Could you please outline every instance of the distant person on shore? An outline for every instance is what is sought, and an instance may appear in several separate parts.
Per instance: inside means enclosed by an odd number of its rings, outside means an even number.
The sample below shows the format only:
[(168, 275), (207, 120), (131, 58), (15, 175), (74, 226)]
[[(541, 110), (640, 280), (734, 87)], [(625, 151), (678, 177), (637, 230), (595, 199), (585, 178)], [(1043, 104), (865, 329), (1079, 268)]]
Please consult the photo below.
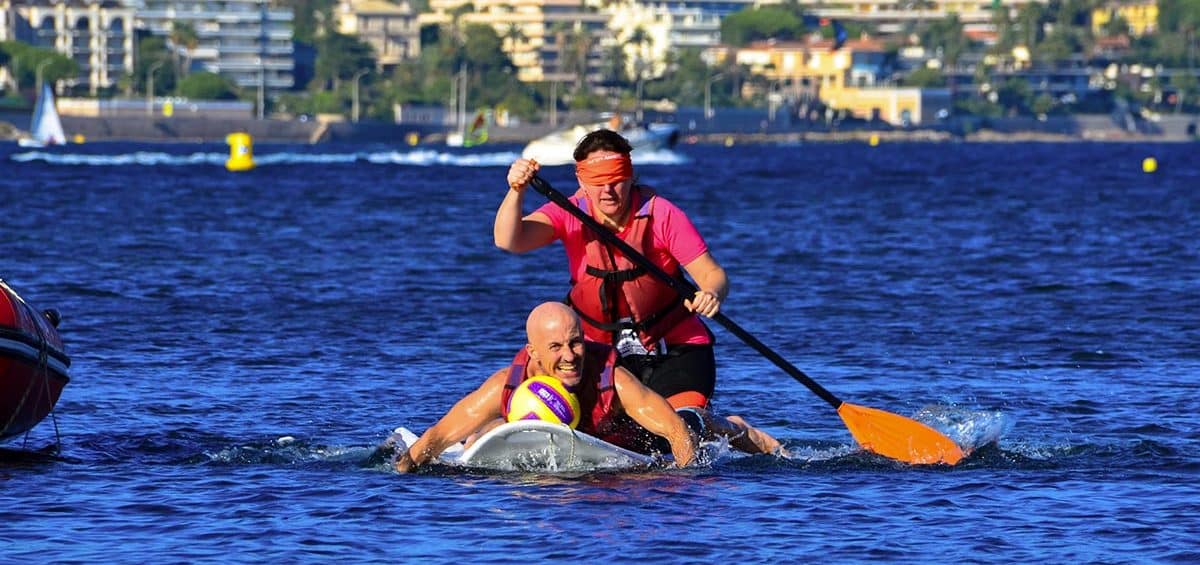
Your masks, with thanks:
[(548, 375), (556, 378), (579, 398), (582, 417), (578, 430), (626, 448), (643, 453), (669, 450), (678, 466), (685, 466), (694, 460), (696, 440), (683, 420), (663, 398), (645, 386), (626, 370), (616, 365), (616, 356), (612, 348), (596, 343), (586, 343), (578, 316), (566, 305), (556, 302), (546, 302), (533, 309), (526, 322), (527, 344), (516, 356), (511, 365), (493, 373), (480, 387), (459, 401), (415, 442), (397, 455), (393, 464), (398, 472), (408, 472), (438, 456), (449, 446), (502, 423), (508, 398), (521, 382), (536, 375)]
[(532, 160), (516, 159), (507, 175), (508, 191), (499, 207), (494, 224), (495, 245), (512, 253), (525, 253), (563, 240), (572, 281), (568, 302), (582, 319), (585, 336), (590, 340), (616, 347), (622, 365), (670, 403), (703, 439), (726, 436), (734, 447), (750, 453), (773, 453), (781, 447), (778, 441), (734, 415), (720, 420), (709, 411), (716, 380), (714, 337), (698, 315), (715, 316), (729, 289), (725, 272), (711, 255), (703, 238), (683, 211), (649, 187), (635, 182), (629, 142), (616, 132), (600, 128), (581, 138), (573, 153), (580, 189), (570, 200), (668, 273), (687, 272), (700, 290), (686, 298), (627, 259), (568, 212), (550, 202), (530, 214), (522, 216), (523, 194), (540, 165)]

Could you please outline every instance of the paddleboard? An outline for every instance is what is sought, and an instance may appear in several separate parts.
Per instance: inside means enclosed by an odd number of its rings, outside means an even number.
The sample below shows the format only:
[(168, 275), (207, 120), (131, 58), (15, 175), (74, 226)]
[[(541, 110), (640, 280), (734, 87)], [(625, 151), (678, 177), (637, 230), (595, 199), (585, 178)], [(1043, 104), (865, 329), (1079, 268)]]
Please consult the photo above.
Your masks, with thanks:
[[(622, 448), (564, 425), (534, 420), (522, 420), (500, 425), (482, 436), (468, 448), (458, 445), (450, 447), (439, 456), (438, 460), (446, 464), (495, 470), (537, 472), (571, 472), (605, 470), (622, 470), (648, 467), (657, 462), (654, 458)], [(397, 428), (406, 445), (411, 445), (418, 437), (405, 428)]]

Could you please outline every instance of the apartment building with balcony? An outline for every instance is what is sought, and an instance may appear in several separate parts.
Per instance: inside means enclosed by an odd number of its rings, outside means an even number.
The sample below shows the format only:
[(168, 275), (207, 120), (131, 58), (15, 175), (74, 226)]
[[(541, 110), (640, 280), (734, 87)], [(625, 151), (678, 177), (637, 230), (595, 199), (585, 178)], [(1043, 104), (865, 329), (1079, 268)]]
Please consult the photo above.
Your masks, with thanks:
[(373, 47), (379, 69), (385, 72), (406, 60), (418, 57), (420, 53), (420, 31), (417, 15), (408, 2), (393, 3), (383, 0), (342, 0), (335, 9), (338, 33), (354, 36)]
[(135, 15), (138, 27), (160, 36), (169, 37), (176, 21), (188, 24), (197, 32), (198, 44), (188, 55), (193, 69), (200, 69), (224, 76), (242, 88), (257, 88), (270, 94), (294, 88), (294, 68), (292, 24), (293, 13), (291, 8), (265, 0), (140, 0)]
[(60, 85), (95, 95), (101, 90), (115, 87), (120, 77), (132, 71), (135, 48), (133, 31), (135, 19), (134, 9), (116, 0), (0, 0), (0, 41), (16, 40), (38, 47), (56, 51), (74, 60), (79, 65), (80, 73), (76, 78), (63, 80)]
[(599, 81), (603, 58), (603, 42), (610, 34), (607, 28), (609, 16), (601, 11), (598, 2), (575, 0), (430, 0), (431, 13), (421, 15), (421, 23), (454, 26), (482, 24), (491, 26), (503, 40), (503, 48), (517, 69), (517, 79), (526, 82), (564, 82), (578, 79), (578, 65), (572, 61), (575, 49), (583, 52), (585, 82)]
[[(611, 16), (609, 25), (614, 43), (623, 46), (628, 75), (637, 76), (639, 69), (650, 77), (659, 77), (665, 72), (668, 54), (686, 48), (709, 48), (720, 44), (720, 25), (723, 18), (742, 9), (753, 6), (757, 0), (624, 0), (610, 4), (603, 10)], [(633, 41), (638, 34), (638, 29), (649, 42), (640, 45)]]

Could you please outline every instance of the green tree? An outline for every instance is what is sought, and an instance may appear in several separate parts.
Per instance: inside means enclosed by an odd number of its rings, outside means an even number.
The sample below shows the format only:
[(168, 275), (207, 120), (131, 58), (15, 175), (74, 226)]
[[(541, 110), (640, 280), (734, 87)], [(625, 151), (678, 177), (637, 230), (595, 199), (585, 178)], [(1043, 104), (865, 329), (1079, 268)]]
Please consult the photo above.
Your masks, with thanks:
[(1037, 95), (1030, 104), (1030, 109), (1033, 114), (1040, 116), (1051, 113), (1055, 106), (1054, 98), (1047, 93), (1044, 92)]
[(364, 69), (375, 69), (376, 60), (371, 46), (351, 36), (330, 32), (316, 42), (317, 54), (314, 72), (314, 81), (320, 90), (340, 90), (342, 81), (350, 79), (357, 72)]
[(1176, 105), (1175, 112), (1180, 113), (1184, 111), (1185, 104), (1194, 107), (1198, 105), (1197, 97), (1200, 92), (1200, 82), (1193, 72), (1183, 72), (1175, 75), (1171, 80), (1172, 84), (1176, 89)]
[(462, 59), (473, 67), (490, 69), (497, 68), (511, 68), (512, 64), (503, 50), (503, 42), (492, 26), (484, 24), (469, 24), (463, 30), (463, 36)]
[(332, 31), (333, 19), (333, 6), (337, 4), (335, 0), (282, 0), (282, 4), (292, 8), (294, 16), (292, 23), (294, 40), (305, 44), (314, 45), (319, 37), (323, 36), (328, 31)]
[(902, 82), (903, 86), (921, 88), (932, 88), (945, 86), (947, 80), (940, 70), (926, 67), (916, 68), (906, 76)]
[(154, 70), (154, 92), (148, 94), (155, 95), (172, 92), (177, 81), (176, 67), (171, 64), (174, 59), (166, 44), (166, 39), (158, 36), (150, 36), (141, 40), (138, 45), (138, 52), (135, 61), (133, 76), (133, 83), (134, 89), (140, 92), (146, 92), (148, 85), (149, 71)]
[(420, 57), (414, 61), (406, 61), (397, 66), (384, 83), (372, 86), (371, 97), (379, 101), (368, 111), (373, 115), (385, 116), (393, 104), (419, 103), (424, 104), (446, 104), (449, 99), (453, 80), (464, 66), (468, 72), (467, 108), (478, 108), (492, 106), (505, 109), (512, 115), (529, 120), (535, 119), (540, 102), (531, 87), (516, 80), (516, 69), (501, 47), (505, 40), (491, 26), (478, 24), (463, 26), (451, 24), (426, 35)]
[[(199, 43), (199, 37), (194, 27), (189, 23), (178, 21), (174, 21), (168, 38), (174, 48), (172, 51), (176, 56), (176, 61), (180, 76), (186, 76), (190, 70), (192, 55)], [(182, 50), (182, 62), (179, 61), (179, 55)]]
[(996, 102), (1011, 114), (1025, 113), (1029, 107), (1032, 96), (1031, 87), (1026, 79), (1019, 77), (1009, 77), (997, 90), (998, 98)]
[(515, 52), (518, 46), (522, 44), (528, 39), (521, 26), (513, 22), (507, 26), (502, 37), (504, 43), (507, 47), (506, 52)]
[(1159, 9), (1158, 22), (1159, 32), (1174, 33), (1200, 29), (1200, 0), (1158, 0)]
[(1114, 14), (1101, 28), (1101, 33), (1105, 36), (1110, 37), (1114, 37), (1126, 34), (1128, 32), (1129, 26), (1128, 22), (1123, 17)]
[(217, 74), (209, 72), (197, 72), (184, 77), (178, 84), (177, 91), (180, 95), (195, 99), (218, 100), (232, 100), (237, 99), (238, 89), (230, 80)]
[(564, 71), (575, 74), (574, 92), (579, 93), (587, 87), (587, 77), (589, 69), (589, 58), (593, 45), (593, 38), (590, 32), (581, 26), (575, 26), (564, 37), (566, 43), (565, 48), (566, 55)]
[[(701, 50), (696, 47), (668, 53), (668, 63), (669, 71), (662, 80), (656, 81), (647, 87), (647, 98), (668, 98), (680, 105), (689, 106), (701, 106), (704, 101), (704, 94), (709, 77), (715, 74), (701, 58)], [(718, 89), (712, 95), (716, 106), (727, 105), (724, 89)]]
[(623, 46), (618, 44), (608, 47), (605, 53), (601, 67), (602, 80), (607, 84), (612, 85), (619, 85), (625, 83), (625, 72), (627, 60)]
[(78, 77), (80, 70), (78, 64), (72, 59), (50, 49), (35, 47), (20, 41), (0, 41), (0, 53), (3, 53), (5, 65), (19, 87), (31, 91), (35, 88), (38, 67), (42, 68), (42, 80), (51, 82)]
[(1019, 9), (1016, 26), (1018, 32), (1016, 37), (1017, 43), (1029, 47), (1032, 51), (1041, 41), (1043, 37), (1043, 20), (1045, 13), (1045, 8), (1040, 4), (1031, 2)]
[(800, 37), (805, 29), (802, 21), (793, 10), (779, 6), (767, 6), (759, 8), (745, 8), (722, 19), (720, 26), (721, 41), (732, 46), (744, 46), (754, 41), (769, 39), (793, 40)]

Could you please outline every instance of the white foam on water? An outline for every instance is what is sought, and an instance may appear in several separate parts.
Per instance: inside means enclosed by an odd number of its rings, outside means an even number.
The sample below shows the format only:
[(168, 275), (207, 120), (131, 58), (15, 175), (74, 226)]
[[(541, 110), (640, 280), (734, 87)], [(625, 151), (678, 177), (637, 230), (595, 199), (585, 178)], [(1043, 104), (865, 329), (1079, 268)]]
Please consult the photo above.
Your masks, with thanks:
[(1011, 418), (999, 411), (978, 411), (953, 406), (931, 405), (922, 408), (914, 415), (913, 419), (929, 426), (946, 435), (968, 453), (990, 444), (997, 443), (1005, 433), (1011, 430), (1013, 422)]
[(111, 155), (33, 151), (22, 153), (14, 153), (10, 157), (13, 161), (22, 162), (44, 161), (48, 164), (78, 166), (144, 166), (167, 165), (219, 165), (223, 167), (229, 155), (222, 153), (207, 153), (173, 154), (164, 152), (140, 151)]
[(632, 160), (635, 165), (680, 165), (689, 164), (691, 161), (687, 156), (668, 149), (646, 150), (636, 150), (631, 154)]
[[(383, 165), (482, 167), (508, 167), (519, 155), (519, 151), (453, 152), (427, 148), (414, 148), (405, 150), (391, 150), (339, 152), (265, 151), (254, 154), (255, 164), (260, 167), (294, 164), (329, 164), (362, 162)], [(225, 152), (172, 153), (164, 151), (138, 151), (114, 154), (70, 153), (57, 151), (31, 151), (11, 154), (10, 159), (17, 162), (32, 162), (39, 161), (54, 165), (85, 166), (185, 166), (194, 165), (223, 167), (230, 156)], [(634, 153), (633, 160), (636, 165), (682, 165), (691, 162), (685, 155), (666, 149)]]

